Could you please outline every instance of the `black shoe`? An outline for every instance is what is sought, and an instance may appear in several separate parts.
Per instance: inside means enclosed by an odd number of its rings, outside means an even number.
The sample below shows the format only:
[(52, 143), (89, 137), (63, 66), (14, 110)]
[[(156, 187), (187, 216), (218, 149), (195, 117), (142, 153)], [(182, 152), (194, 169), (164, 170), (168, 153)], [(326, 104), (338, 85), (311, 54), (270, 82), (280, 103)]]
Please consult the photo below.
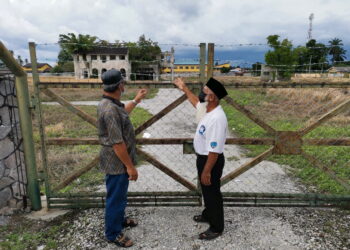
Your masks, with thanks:
[(211, 240), (216, 238), (220, 236), (221, 234), (222, 236), (222, 232), (218, 233), (220, 232), (213, 232), (209, 229), (206, 230), (206, 231), (199, 234), (199, 239), (204, 240)]
[(194, 221), (200, 223), (209, 223), (208, 220), (207, 220), (201, 215), (195, 215), (193, 218)]

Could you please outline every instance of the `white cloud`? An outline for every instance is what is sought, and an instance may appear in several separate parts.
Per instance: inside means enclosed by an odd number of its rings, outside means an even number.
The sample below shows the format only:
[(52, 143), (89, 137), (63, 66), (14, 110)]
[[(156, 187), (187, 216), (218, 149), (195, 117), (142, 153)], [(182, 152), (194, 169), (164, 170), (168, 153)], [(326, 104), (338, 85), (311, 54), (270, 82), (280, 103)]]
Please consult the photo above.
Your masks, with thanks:
[[(177, 0), (164, 0), (160, 1), (150, 0), (129, 1), (125, 0), (62, 0), (58, 1), (26, 0), (2, 0), (0, 20), (0, 40), (6, 40), (10, 49), (17, 51), (26, 50), (28, 41), (33, 40), (39, 43), (52, 43), (57, 42), (59, 34), (71, 32), (94, 35), (112, 42), (115, 40), (134, 41), (142, 34), (160, 43), (185, 43), (214, 42), (219, 44), (236, 43), (265, 43), (267, 35), (278, 34), (291, 40), (296, 44), (302, 44), (306, 41), (308, 25), (308, 18), (310, 13), (315, 13), (313, 37), (325, 42), (335, 37), (341, 38), (345, 44), (350, 44), (350, 34), (348, 26), (350, 19), (348, 12), (350, 5), (349, 0), (295, 0), (291, 1), (273, 0), (247, 0), (243, 1), (221, 0), (205, 0), (199, 1)], [(47, 48), (48, 56), (52, 48)]]

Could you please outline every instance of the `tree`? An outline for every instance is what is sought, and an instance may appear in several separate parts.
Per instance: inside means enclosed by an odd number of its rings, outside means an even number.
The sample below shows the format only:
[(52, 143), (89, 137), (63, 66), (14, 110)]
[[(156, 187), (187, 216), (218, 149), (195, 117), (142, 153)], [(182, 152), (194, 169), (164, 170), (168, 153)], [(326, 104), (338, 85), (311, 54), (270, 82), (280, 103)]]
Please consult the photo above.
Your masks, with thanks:
[(220, 70), (221, 73), (226, 73), (230, 72), (231, 68), (229, 67), (224, 67), (220, 68)]
[[(129, 59), (131, 63), (132, 72), (138, 72), (142, 65), (149, 64), (158, 64), (158, 68), (160, 69), (160, 62), (161, 54), (161, 50), (157, 42), (155, 42), (150, 39), (146, 39), (145, 35), (140, 35), (138, 42), (123, 42), (117, 41), (115, 46), (120, 47), (128, 47), (129, 55)], [(130, 77), (137, 79), (137, 74)], [(144, 75), (140, 78), (149, 78)], [(149, 77), (152, 78), (151, 74)]]
[(73, 33), (68, 33), (67, 35), (63, 34), (59, 34), (59, 43), (62, 49), (66, 50), (68, 53), (72, 54), (79, 53), (83, 53), (88, 51), (91, 50), (94, 45), (98, 44), (98, 37), (94, 36), (80, 34), (77, 36)]
[(92, 49), (92, 47), (100, 42), (96, 36), (84, 35), (80, 34), (77, 36), (73, 33), (66, 34), (59, 34), (59, 44), (61, 48), (58, 57), (58, 61), (56, 66), (52, 70), (53, 73), (74, 72), (73, 54), (78, 53), (82, 53), (87, 52)]
[(69, 53), (66, 49), (62, 49), (62, 47), (58, 55), (58, 63), (61, 64), (62, 64), (69, 61), (73, 61), (73, 57), (71, 53)]
[(64, 72), (62, 66), (61, 66), (58, 64), (52, 68), (50, 72), (53, 73), (60, 73)]
[(327, 68), (328, 68), (327, 59), (327, 55), (328, 51), (326, 47), (323, 43), (317, 43), (315, 39), (310, 39), (306, 44), (306, 46), (299, 46), (293, 50), (297, 57), (297, 62), (298, 66), (296, 68), (297, 71), (301, 72), (305, 72), (313, 70), (323, 70)]
[(297, 61), (297, 55), (293, 51), (293, 44), (287, 39), (282, 40), (284, 41), (279, 41), (279, 35), (271, 35), (267, 37), (267, 43), (273, 50), (269, 50), (265, 55), (265, 60), (268, 65), (273, 68), (277, 69), (277, 79), (290, 79), (291, 75), (294, 70), (294, 65)]
[(331, 57), (331, 61), (333, 65), (337, 62), (340, 62), (345, 61), (346, 58), (345, 53), (346, 55), (346, 50), (342, 48), (343, 44), (341, 39), (337, 38), (334, 38), (328, 42), (331, 47), (330, 46), (329, 54)]
[(126, 43), (129, 48), (129, 58), (130, 60), (143, 61), (152, 61), (157, 59), (161, 54), (161, 50), (157, 42), (154, 42), (150, 39), (146, 39), (145, 35), (141, 35), (137, 43)]

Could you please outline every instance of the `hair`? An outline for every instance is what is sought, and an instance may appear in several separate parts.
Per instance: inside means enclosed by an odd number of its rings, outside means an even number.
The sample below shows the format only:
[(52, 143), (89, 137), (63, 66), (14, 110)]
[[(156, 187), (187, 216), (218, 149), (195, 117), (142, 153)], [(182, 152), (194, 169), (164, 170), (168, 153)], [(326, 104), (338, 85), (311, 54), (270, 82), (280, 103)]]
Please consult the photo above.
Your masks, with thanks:
[(119, 87), (120, 84), (118, 82), (117, 84), (105, 85), (104, 86), (104, 91), (111, 93), (115, 92)]

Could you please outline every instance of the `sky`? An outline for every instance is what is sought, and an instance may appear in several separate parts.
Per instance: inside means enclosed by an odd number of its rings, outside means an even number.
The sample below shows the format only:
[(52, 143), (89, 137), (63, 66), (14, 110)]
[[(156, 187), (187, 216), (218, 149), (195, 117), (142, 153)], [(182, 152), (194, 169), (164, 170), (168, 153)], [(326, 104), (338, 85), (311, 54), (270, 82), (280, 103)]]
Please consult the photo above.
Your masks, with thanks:
[(217, 46), (215, 59), (247, 62), (262, 61), (268, 46), (238, 46), (238, 44), (266, 44), (266, 37), (273, 34), (277, 34), (292, 41), (294, 45), (304, 45), (307, 40), (310, 13), (314, 13), (312, 37), (318, 41), (326, 43), (336, 37), (341, 38), (347, 51), (347, 59), (350, 60), (350, 0), (344, 0), (240, 0), (133, 0), (30, 0), (0, 0), (0, 39), (8, 49), (12, 50), (23, 58), (29, 58), (28, 47), (28, 42), (33, 41), (37, 43), (37, 55), (40, 62), (48, 62), (52, 64), (56, 61), (59, 48), (57, 44), (59, 34), (75, 33), (94, 35), (102, 39), (112, 42), (116, 40), (125, 41), (137, 41), (139, 36), (143, 34), (148, 38), (158, 42), (164, 50), (170, 49), (170, 43), (174, 46), (176, 59), (191, 59), (198, 56), (198, 43), (203, 42), (214, 42)]

